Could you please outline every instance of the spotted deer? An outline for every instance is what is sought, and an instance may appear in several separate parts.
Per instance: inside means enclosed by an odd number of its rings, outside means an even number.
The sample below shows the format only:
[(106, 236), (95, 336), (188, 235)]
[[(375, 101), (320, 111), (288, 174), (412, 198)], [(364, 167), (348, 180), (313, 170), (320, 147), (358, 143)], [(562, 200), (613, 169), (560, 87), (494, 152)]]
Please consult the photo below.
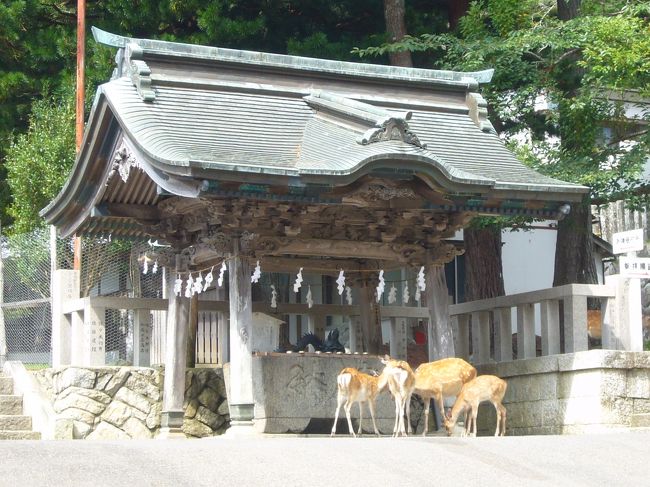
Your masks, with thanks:
[[(336, 432), (336, 427), (341, 406), (343, 405), (347, 419), (350, 434), (354, 437), (362, 435), (362, 403), (367, 403), (372, 420), (374, 431), (377, 436), (380, 435), (375, 422), (375, 405), (376, 399), (379, 393), (387, 387), (386, 375), (373, 376), (362, 372), (355, 368), (349, 367), (341, 370), (337, 377), (337, 405), (334, 422), (331, 433), (332, 437)], [(358, 433), (355, 434), (352, 424), (350, 414), (351, 407), (355, 402), (359, 402), (359, 422)]]
[(382, 361), (385, 367), (381, 375), (386, 377), (386, 382), (395, 402), (395, 412), (396, 416), (393, 431), (393, 436), (407, 436), (407, 431), (404, 424), (404, 417), (406, 412), (408, 434), (412, 432), (410, 417), (410, 401), (415, 384), (415, 379), (414, 374), (409, 364), (405, 361), (391, 359), (387, 355)]
[(466, 413), (466, 420), (464, 436), (469, 435), (471, 426), (471, 435), (476, 437), (477, 427), (476, 421), (479, 404), (485, 401), (489, 401), (495, 406), (497, 421), (495, 436), (504, 436), (506, 428), (506, 409), (502, 404), (503, 399), (507, 388), (507, 384), (504, 380), (492, 375), (481, 375), (465, 384), (462, 388), (450, 413), (446, 418), (444, 424), (449, 437), (452, 432), (458, 417), (464, 410)]
[(440, 412), (440, 416), (441, 420), (445, 418), (445, 413), (443, 399), (450, 396), (457, 396), (465, 383), (475, 378), (477, 373), (475, 368), (464, 360), (459, 358), (452, 357), (422, 364), (415, 370), (415, 388), (414, 392), (422, 398), (424, 402), (425, 426), (424, 424), (423, 436), (426, 436), (428, 431), (430, 403), (432, 398), (437, 402)]

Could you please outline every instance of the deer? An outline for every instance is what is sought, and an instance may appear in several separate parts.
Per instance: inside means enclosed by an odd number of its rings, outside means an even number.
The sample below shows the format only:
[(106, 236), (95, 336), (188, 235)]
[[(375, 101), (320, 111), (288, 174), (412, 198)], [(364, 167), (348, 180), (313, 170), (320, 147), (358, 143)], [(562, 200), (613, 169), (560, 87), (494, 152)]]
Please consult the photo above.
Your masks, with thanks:
[[(375, 376), (364, 373), (353, 367), (348, 367), (341, 370), (337, 377), (337, 405), (334, 422), (331, 433), (331, 437), (335, 435), (338, 418), (341, 406), (343, 405), (346, 415), (350, 434), (354, 437), (362, 435), (362, 403), (367, 403), (372, 420), (374, 431), (377, 436), (380, 436), (375, 420), (375, 405), (376, 397), (387, 387), (387, 378), (383, 373), (379, 376)], [(358, 433), (355, 434), (352, 424), (350, 414), (350, 410), (355, 402), (359, 402), (359, 424)]]
[(382, 372), (389, 389), (394, 398), (396, 419), (393, 430), (393, 436), (396, 437), (400, 435), (407, 436), (407, 432), (404, 423), (404, 416), (406, 412), (408, 434), (412, 433), (410, 418), (410, 401), (415, 385), (415, 378), (414, 373), (409, 365), (406, 361), (392, 359), (386, 355), (382, 362), (386, 366)]
[(464, 384), (476, 377), (477, 373), (475, 368), (463, 359), (452, 357), (422, 364), (415, 370), (415, 387), (414, 392), (422, 398), (424, 402), (425, 426), (424, 424), (423, 436), (426, 436), (428, 431), (430, 402), (432, 398), (437, 402), (440, 412), (440, 416), (441, 420), (445, 418), (445, 413), (443, 399), (450, 396), (457, 396)]
[(476, 420), (478, 411), (479, 404), (484, 401), (490, 401), (494, 406), (496, 411), (497, 421), (495, 436), (504, 436), (506, 427), (506, 409), (502, 403), (507, 388), (507, 384), (504, 380), (492, 375), (482, 375), (466, 383), (461, 390), (452, 409), (445, 419), (444, 424), (447, 431), (447, 435), (451, 436), (454, 427), (458, 417), (462, 411), (466, 411), (466, 422), (463, 436), (470, 435), (470, 424), (471, 426), (471, 436), (476, 436), (477, 428)]

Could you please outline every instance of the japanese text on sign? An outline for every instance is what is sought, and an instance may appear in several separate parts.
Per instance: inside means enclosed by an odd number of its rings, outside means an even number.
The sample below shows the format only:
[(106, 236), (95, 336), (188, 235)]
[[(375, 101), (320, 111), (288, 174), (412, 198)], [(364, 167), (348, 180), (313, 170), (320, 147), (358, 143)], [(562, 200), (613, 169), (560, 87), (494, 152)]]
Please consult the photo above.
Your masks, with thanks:
[(620, 274), (627, 277), (650, 278), (650, 258), (642, 258), (620, 257)]
[(616, 254), (643, 250), (644, 246), (644, 242), (643, 229), (636, 229), (628, 231), (615, 233), (614, 232), (612, 241), (613, 253)]

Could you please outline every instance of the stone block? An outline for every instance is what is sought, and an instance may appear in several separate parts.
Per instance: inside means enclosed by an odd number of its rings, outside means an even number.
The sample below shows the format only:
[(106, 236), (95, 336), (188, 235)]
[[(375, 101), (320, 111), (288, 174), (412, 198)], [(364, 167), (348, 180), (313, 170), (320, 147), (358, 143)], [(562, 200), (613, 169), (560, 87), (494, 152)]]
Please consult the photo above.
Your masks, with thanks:
[[(336, 407), (336, 376), (345, 367), (355, 367), (361, 370), (382, 370), (383, 366), (378, 357), (364, 356), (317, 354), (289, 354), (280, 356), (274, 355), (253, 355), (253, 396), (255, 400), (255, 421), (256, 429), (269, 433), (301, 432), (307, 430), (312, 433), (326, 433), (330, 431)], [(386, 434), (391, 433), (394, 422), (394, 403), (388, 392), (379, 396), (377, 403), (377, 416), (379, 430)], [(358, 418), (358, 407), (353, 407), (353, 415)], [(369, 417), (369, 413), (364, 409), (364, 416)]]
[(23, 407), (22, 396), (16, 395), (2, 395), (0, 398), (0, 415), (23, 415)]
[(526, 375), (540, 374), (558, 371), (558, 359), (561, 355), (552, 355), (550, 356), (539, 357), (522, 360), (517, 360), (495, 364), (481, 365), (476, 369), (480, 375), (490, 373), (506, 380), (510, 377), (518, 377)]
[(92, 440), (123, 440), (130, 439), (129, 435), (120, 429), (110, 424), (105, 422), (101, 422), (94, 431), (91, 432), (85, 439)]
[(633, 414), (631, 417), (630, 426), (635, 427), (639, 427), (650, 428), (650, 412), (645, 414)]
[(221, 397), (213, 390), (209, 388), (204, 388), (201, 392), (197, 398), (200, 404), (212, 411), (216, 411), (221, 400)]
[(58, 440), (62, 440), (73, 439), (74, 437), (73, 429), (74, 425), (74, 421), (69, 419), (57, 418), (54, 425), (54, 435), (53, 439)]
[(102, 403), (89, 398), (89, 397), (76, 393), (71, 393), (64, 396), (60, 397), (54, 402), (53, 407), (55, 412), (59, 413), (69, 408), (77, 408), (88, 412), (96, 416), (102, 413), (106, 407), (106, 405)]
[(558, 385), (558, 398), (587, 397), (591, 397), (603, 395), (618, 396), (622, 396), (625, 394), (626, 382), (626, 370), (609, 369), (583, 369), (575, 371), (570, 371), (560, 374)]
[(228, 400), (224, 399), (219, 405), (216, 411), (219, 415), (225, 416), (229, 414), (229, 409)]
[(650, 399), (633, 399), (633, 414), (650, 414)]
[(196, 437), (207, 437), (213, 435), (213, 431), (210, 427), (199, 421), (195, 419), (185, 419), (183, 423), (182, 430), (186, 435)]
[(125, 367), (113, 367), (114, 372), (110, 380), (106, 384), (104, 388), (104, 392), (110, 396), (114, 398), (118, 391), (121, 390), (131, 373), (129, 368)]
[(0, 395), (12, 395), (13, 393), (13, 381), (12, 377), (0, 376)]
[(150, 411), (146, 419), (146, 424), (149, 429), (153, 430), (161, 426), (161, 419), (162, 403), (158, 402), (157, 403), (153, 403)]
[(204, 407), (200, 406), (194, 418), (195, 419), (209, 426), (213, 430), (217, 429), (220, 426), (225, 422), (225, 418), (222, 416), (215, 413)]
[(650, 399), (650, 369), (640, 368), (642, 369), (634, 369), (630, 370), (627, 376), (627, 381), (626, 394), (628, 397), (642, 399)]
[(92, 426), (84, 422), (72, 420), (72, 438), (77, 439), (85, 439), (89, 435), (92, 430)]
[(95, 387), (96, 374), (95, 372), (87, 369), (74, 367), (67, 367), (58, 374), (54, 376), (53, 385), (54, 392), (58, 394), (65, 390), (67, 387), (73, 386), (82, 388), (91, 389)]
[(123, 402), (136, 409), (137, 409), (146, 414), (148, 413), (151, 407), (151, 401), (146, 397), (125, 387), (119, 389), (115, 395), (115, 399)]
[(508, 402), (535, 401), (548, 399), (557, 397), (557, 374), (541, 374), (527, 375), (523, 377), (508, 379), (508, 386), (505, 399)]
[(152, 401), (158, 401), (162, 399), (162, 391), (160, 387), (152, 383), (149, 378), (141, 374), (136, 374), (132, 373), (127, 379), (125, 383), (125, 387), (138, 394), (140, 394), (148, 398)]
[(94, 389), (88, 389), (71, 386), (58, 395), (57, 400), (62, 400), (72, 394), (82, 396), (105, 405), (111, 402), (111, 397), (104, 393), (98, 390)]
[(70, 407), (59, 413), (59, 417), (63, 419), (67, 419), (84, 422), (92, 426), (95, 422), (95, 415), (84, 410), (74, 407)]
[(122, 425), (122, 430), (129, 435), (132, 439), (149, 439), (153, 437), (152, 433), (146, 425), (141, 421), (135, 418), (130, 418)]
[(573, 371), (587, 369), (610, 368), (630, 368), (634, 366), (634, 354), (629, 352), (606, 350), (592, 350), (588, 351), (584, 351), (571, 354), (560, 355), (558, 361), (560, 371)]

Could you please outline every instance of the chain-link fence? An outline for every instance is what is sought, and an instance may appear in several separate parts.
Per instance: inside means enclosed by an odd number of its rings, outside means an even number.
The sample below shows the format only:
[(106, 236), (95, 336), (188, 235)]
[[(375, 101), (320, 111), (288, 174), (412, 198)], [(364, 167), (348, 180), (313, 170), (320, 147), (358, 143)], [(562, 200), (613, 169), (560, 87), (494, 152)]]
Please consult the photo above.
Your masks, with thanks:
[[(33, 367), (51, 365), (51, 323), (50, 286), (52, 269), (73, 269), (73, 240), (53, 238), (48, 229), (20, 235), (0, 235), (0, 362), (7, 360), (18, 360)], [(94, 238), (82, 238), (80, 289), (80, 296), (155, 297), (162, 297), (163, 275), (155, 261), (149, 261), (150, 247), (147, 243), (137, 243)], [(133, 356), (134, 311), (121, 309), (107, 309), (105, 317), (105, 347), (107, 364), (131, 363)]]

